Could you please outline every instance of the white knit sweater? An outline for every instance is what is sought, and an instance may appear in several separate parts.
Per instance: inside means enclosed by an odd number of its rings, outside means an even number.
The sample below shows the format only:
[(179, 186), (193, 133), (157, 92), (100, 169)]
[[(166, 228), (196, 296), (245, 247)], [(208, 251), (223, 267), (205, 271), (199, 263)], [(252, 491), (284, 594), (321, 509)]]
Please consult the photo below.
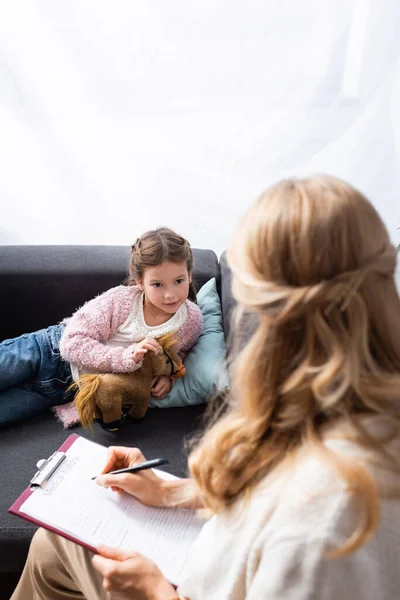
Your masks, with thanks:
[[(178, 593), (193, 600), (394, 600), (400, 597), (400, 500), (382, 500), (380, 525), (377, 533), (371, 541), (349, 556), (337, 560), (324, 557), (325, 549), (341, 545), (358, 524), (354, 505), (337, 474), (314, 457), (303, 456), (293, 471), (264, 482), (246, 507), (239, 507), (213, 518), (206, 524), (192, 549), (185, 569), (186, 574)], [(329, 442), (328, 446), (346, 454), (365, 454), (350, 443), (336, 440)], [(394, 476), (387, 473), (377, 472), (380, 484), (393, 483)], [(399, 439), (395, 441), (399, 452)]]

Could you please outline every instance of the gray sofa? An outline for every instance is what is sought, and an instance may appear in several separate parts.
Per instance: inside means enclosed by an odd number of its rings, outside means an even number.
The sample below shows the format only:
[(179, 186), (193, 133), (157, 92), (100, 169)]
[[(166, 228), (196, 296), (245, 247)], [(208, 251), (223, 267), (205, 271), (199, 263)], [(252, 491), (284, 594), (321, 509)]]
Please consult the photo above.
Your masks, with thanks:
[[(37, 460), (46, 456), (59, 447), (72, 431), (104, 445), (127, 445), (140, 447), (149, 456), (162, 455), (169, 459), (169, 472), (182, 476), (186, 471), (185, 441), (203, 426), (202, 416), (204, 405), (190, 407), (163, 409), (151, 409), (140, 424), (124, 424), (118, 432), (110, 434), (96, 425), (92, 433), (79, 426), (69, 431), (63, 429), (50, 411), (26, 422), (0, 429), (1, 473), (0, 498), (0, 597), (8, 598), (22, 570), (35, 526), (7, 513), (8, 508), (27, 485), (34, 471)], [(129, 257), (129, 248), (117, 246), (0, 246), (0, 306), (1, 310), (0, 341), (56, 323), (73, 312), (86, 301), (105, 290), (123, 282), (126, 277)], [(194, 278), (197, 291), (210, 278), (215, 277), (222, 304), (225, 334), (229, 332), (230, 313), (234, 303), (230, 291), (231, 283), (230, 274), (224, 254), (219, 260), (212, 250), (194, 249)]]

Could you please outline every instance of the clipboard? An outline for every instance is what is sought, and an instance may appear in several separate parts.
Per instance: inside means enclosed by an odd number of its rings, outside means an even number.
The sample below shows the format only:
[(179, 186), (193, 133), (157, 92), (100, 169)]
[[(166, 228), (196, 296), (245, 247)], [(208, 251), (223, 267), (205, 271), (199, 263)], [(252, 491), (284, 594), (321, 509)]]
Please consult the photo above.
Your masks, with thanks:
[[(110, 490), (96, 485), (92, 477), (105, 464), (107, 448), (76, 434), (71, 434), (55, 453), (38, 463), (38, 471), (34, 474), (27, 487), (7, 511), (12, 514), (63, 537), (95, 553), (100, 543), (124, 549), (140, 552), (155, 562), (173, 585), (179, 585), (190, 547), (198, 537), (205, 521), (197, 516), (196, 511), (180, 508), (160, 508), (143, 505), (132, 496), (116, 494)], [(154, 473), (162, 479), (178, 479), (173, 475), (153, 468)], [(171, 526), (180, 532), (175, 536), (171, 536)]]
[(25, 501), (34, 493), (36, 489), (46, 484), (57, 471), (65, 459), (67, 450), (81, 437), (76, 434), (71, 434), (55, 452), (49, 458), (39, 460), (37, 464), (38, 471), (34, 475), (30, 481), (29, 485), (9, 508), (8, 512), (27, 521), (31, 522), (39, 527), (42, 527), (67, 539), (82, 546), (95, 553), (97, 552), (96, 548), (71, 535), (48, 524), (20, 510)]

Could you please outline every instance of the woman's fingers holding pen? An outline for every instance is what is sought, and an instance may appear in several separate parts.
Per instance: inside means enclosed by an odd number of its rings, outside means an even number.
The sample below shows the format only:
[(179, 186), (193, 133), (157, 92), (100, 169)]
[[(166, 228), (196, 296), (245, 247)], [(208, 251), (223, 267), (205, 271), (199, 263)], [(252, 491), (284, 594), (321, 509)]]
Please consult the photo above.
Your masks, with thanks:
[[(145, 457), (139, 449), (135, 448), (119, 447), (112, 446), (108, 448), (106, 463), (103, 468), (102, 473), (103, 474), (116, 470), (129, 467), (141, 463), (145, 461)], [(113, 491), (122, 493), (123, 489), (114, 486), (110, 486)]]
[(137, 448), (133, 448), (114, 446), (109, 447), (105, 466), (102, 471), (102, 475), (96, 479), (96, 483), (102, 486), (111, 488), (113, 491), (126, 492), (134, 496), (143, 504), (155, 506), (162, 506), (164, 499), (164, 481), (158, 477), (150, 470), (142, 471), (138, 474), (126, 473), (115, 475), (108, 475), (109, 472), (133, 466), (142, 463), (146, 460), (142, 452)]
[(96, 483), (107, 488), (111, 488), (116, 491), (123, 491), (134, 496), (143, 504), (150, 506), (164, 506), (165, 502), (165, 487), (167, 482), (155, 475), (153, 471), (151, 469), (133, 473), (125, 473), (112, 475), (110, 474), (104, 474), (96, 479)]
[(146, 460), (141, 451), (137, 448), (111, 446), (108, 448), (106, 462), (102, 471), (102, 475), (112, 471), (130, 467), (136, 464), (140, 464)]

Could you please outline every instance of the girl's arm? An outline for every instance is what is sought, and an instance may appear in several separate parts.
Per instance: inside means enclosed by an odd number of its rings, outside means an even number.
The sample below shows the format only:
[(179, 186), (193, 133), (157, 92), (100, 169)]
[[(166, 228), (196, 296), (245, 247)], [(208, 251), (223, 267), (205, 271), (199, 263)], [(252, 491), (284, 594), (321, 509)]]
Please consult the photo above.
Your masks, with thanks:
[(60, 342), (61, 355), (65, 360), (82, 368), (108, 372), (132, 372), (141, 366), (141, 362), (135, 363), (132, 354), (137, 344), (130, 345), (126, 348), (110, 346), (106, 343), (112, 336), (129, 315), (134, 297), (137, 293), (137, 288), (133, 286), (119, 286), (109, 290), (88, 302), (82, 307), (68, 320)]
[(183, 361), (196, 342), (203, 330), (203, 319), (201, 311), (197, 305), (188, 300), (186, 304), (188, 311), (188, 317), (177, 333), (177, 334), (181, 341), (179, 351), (179, 355), (182, 360)]

